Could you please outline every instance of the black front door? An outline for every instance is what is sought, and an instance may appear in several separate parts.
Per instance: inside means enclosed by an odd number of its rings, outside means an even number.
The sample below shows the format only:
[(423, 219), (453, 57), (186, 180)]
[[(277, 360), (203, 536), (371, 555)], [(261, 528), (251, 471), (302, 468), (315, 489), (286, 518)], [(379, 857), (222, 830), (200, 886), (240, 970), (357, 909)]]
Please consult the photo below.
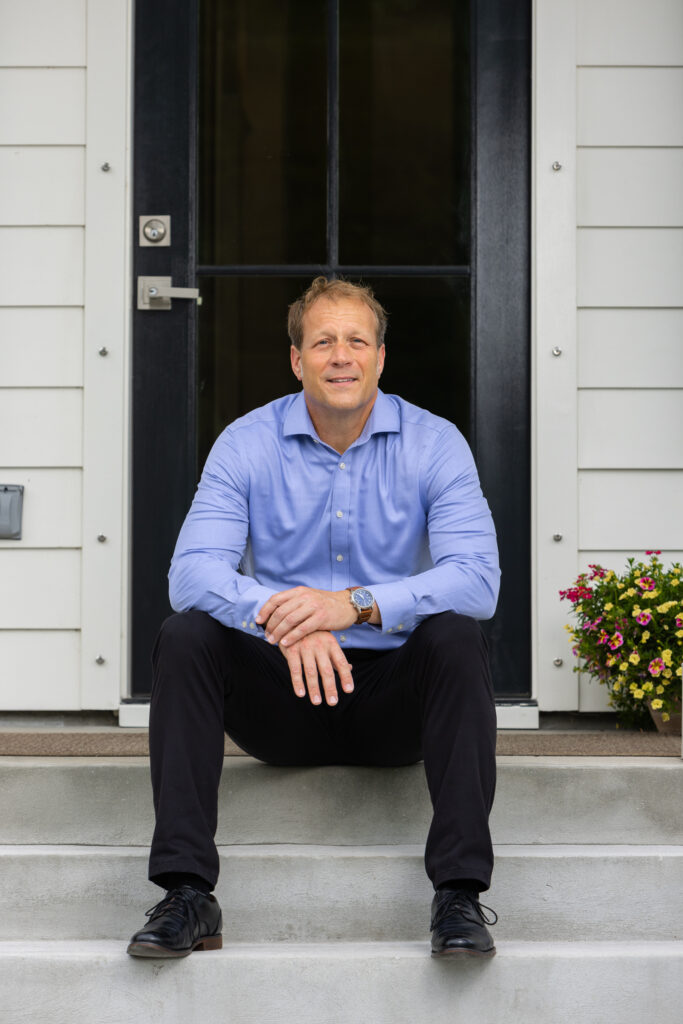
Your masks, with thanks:
[(135, 227), (144, 215), (171, 215), (171, 245), (136, 246), (135, 276), (170, 276), (174, 286), (199, 286), (203, 304), (174, 299), (171, 310), (135, 311), (133, 374), (133, 697), (149, 693), (149, 652), (160, 623), (167, 613), (166, 574), (174, 543), (210, 445), (226, 422), (296, 387), (289, 365), (285, 309), (318, 272), (369, 281), (391, 315), (382, 387), (454, 421), (470, 440), (499, 533), (503, 579), (499, 609), (488, 630), (497, 695), (503, 698), (528, 697), (530, 689), (529, 313), (529, 101), (530, 19), (528, 5), (488, 0), (199, 0), (172, 8), (156, 0), (138, 0), (136, 7)]

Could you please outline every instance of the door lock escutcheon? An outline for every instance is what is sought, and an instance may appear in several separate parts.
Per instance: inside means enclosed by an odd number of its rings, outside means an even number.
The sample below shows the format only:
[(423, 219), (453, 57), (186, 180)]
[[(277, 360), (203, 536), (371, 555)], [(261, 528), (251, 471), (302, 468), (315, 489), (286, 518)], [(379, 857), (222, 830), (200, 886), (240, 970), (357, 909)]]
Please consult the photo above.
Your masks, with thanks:
[(138, 294), (137, 309), (146, 311), (159, 310), (170, 310), (172, 306), (171, 299), (195, 300), (199, 306), (203, 303), (198, 288), (190, 288), (172, 287), (172, 277), (138, 277)]
[(139, 218), (139, 245), (142, 247), (169, 247), (171, 243), (171, 219), (170, 215), (141, 215)]

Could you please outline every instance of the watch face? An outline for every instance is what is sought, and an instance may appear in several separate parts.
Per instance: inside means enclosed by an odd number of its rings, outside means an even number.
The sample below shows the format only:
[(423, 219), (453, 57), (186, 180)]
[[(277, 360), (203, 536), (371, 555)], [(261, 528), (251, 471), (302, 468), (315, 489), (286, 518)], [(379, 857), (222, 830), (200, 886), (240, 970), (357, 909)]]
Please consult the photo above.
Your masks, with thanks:
[(363, 587), (352, 590), (352, 596), (353, 602), (360, 610), (371, 608), (374, 603), (374, 598), (370, 591)]

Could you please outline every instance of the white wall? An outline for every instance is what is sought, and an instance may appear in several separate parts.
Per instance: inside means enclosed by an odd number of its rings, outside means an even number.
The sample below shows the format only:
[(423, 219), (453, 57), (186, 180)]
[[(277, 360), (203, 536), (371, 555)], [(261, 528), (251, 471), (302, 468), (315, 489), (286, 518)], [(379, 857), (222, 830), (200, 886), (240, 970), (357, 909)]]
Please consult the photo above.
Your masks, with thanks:
[[(537, 432), (540, 454), (536, 483), (540, 552), (537, 597), (538, 646), (537, 687), (541, 708), (603, 708), (605, 691), (585, 681), (569, 684), (572, 660), (561, 632), (567, 609), (557, 603), (556, 589), (569, 583), (572, 572), (594, 561), (622, 569), (629, 554), (643, 555), (646, 548), (663, 549), (665, 559), (683, 558), (683, 4), (678, 0), (538, 0), (536, 14), (540, 27), (537, 92), (536, 222), (546, 255), (557, 245), (577, 255), (574, 269), (560, 259), (537, 272)], [(565, 325), (563, 354), (548, 361), (547, 304), (559, 297), (556, 315)], [(562, 542), (548, 542), (549, 523), (571, 522)], [(561, 231), (548, 232), (543, 225), (556, 224), (562, 212)], [(558, 154), (552, 158), (546, 137), (553, 135)], [(551, 664), (555, 649), (565, 661), (559, 669)], [(545, 493), (558, 482), (559, 501)], [(545, 442), (547, 425), (559, 444)], [(573, 109), (562, 94), (569, 86)], [(550, 170), (555, 159), (563, 164), (561, 171)]]
[[(23, 535), (20, 541), (0, 540), (0, 709), (68, 709), (118, 706), (122, 672), (125, 501), (127, 302), (126, 290), (130, 40), (128, 0), (24, 0), (19, 4), (3, 4), (0, 38), (0, 319), (0, 483), (19, 483), (25, 486)], [(107, 358), (96, 354), (103, 345), (110, 349)], [(106, 160), (112, 170), (100, 170)]]

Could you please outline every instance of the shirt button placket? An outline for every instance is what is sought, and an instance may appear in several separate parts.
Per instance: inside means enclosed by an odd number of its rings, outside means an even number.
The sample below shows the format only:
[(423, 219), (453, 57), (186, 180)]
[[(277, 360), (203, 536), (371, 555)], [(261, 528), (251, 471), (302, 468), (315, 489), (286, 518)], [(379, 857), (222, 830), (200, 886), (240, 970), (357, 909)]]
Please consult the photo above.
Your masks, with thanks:
[(331, 498), (331, 528), (332, 584), (333, 589), (341, 590), (348, 585), (349, 540), (348, 531), (350, 488), (350, 466), (346, 460), (340, 460), (333, 483)]

